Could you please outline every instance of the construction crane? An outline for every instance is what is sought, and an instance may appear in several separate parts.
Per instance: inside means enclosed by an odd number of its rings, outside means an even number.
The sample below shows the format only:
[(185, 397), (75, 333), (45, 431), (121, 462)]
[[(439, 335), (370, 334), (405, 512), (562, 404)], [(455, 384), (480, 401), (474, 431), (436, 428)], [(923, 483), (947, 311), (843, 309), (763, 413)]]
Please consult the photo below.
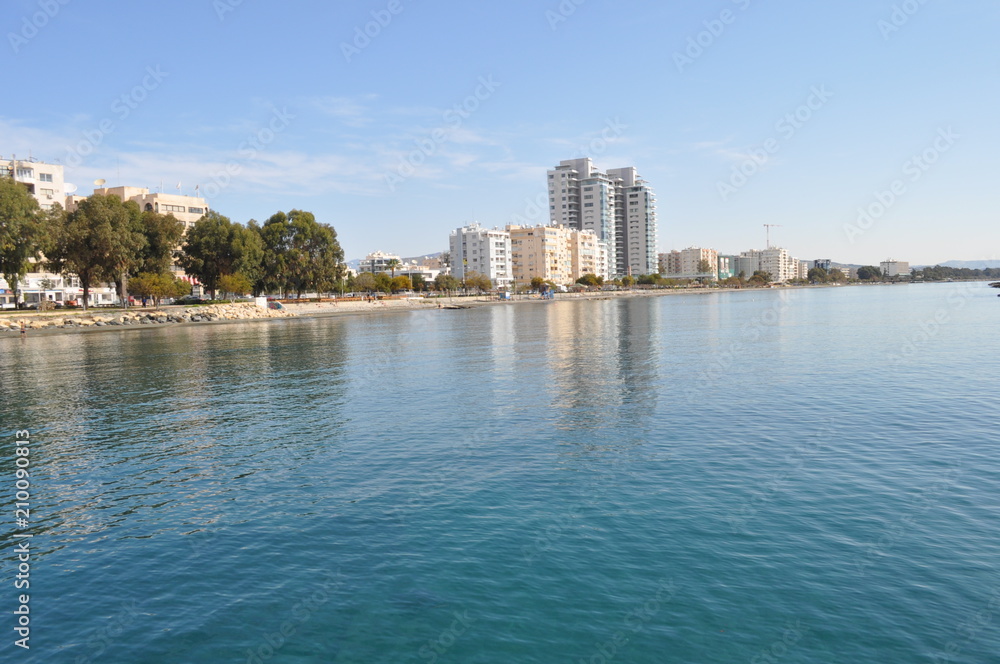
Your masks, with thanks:
[(767, 237), (767, 249), (771, 249), (770, 236), (770, 228), (775, 227), (782, 227), (782, 225), (774, 224), (763, 224), (766, 229)]

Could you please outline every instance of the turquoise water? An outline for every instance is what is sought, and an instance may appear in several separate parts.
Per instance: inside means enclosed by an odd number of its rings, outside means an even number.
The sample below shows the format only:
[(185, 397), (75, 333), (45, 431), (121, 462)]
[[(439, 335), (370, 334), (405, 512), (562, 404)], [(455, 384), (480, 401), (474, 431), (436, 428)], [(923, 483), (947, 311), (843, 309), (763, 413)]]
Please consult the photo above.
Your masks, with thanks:
[[(9, 485), (2, 554), (2, 661), (163, 663), (270, 662), (997, 662), (1000, 649), (1000, 465), (997, 452), (1000, 301), (984, 283), (727, 293), (580, 302), (528, 303), (479, 309), (0, 339), (2, 481)], [(31, 651), (14, 647), (14, 432), (29, 428), (32, 438)]]

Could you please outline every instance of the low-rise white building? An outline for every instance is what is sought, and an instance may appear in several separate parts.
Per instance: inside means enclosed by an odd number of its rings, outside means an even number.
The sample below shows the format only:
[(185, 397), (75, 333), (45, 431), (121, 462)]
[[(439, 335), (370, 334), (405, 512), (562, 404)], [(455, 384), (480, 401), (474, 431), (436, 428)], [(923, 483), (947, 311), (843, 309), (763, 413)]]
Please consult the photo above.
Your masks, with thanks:
[(385, 253), (380, 251), (376, 251), (369, 254), (360, 261), (359, 268), (360, 273), (368, 272), (374, 274), (383, 273), (391, 273), (393, 269), (390, 265), (396, 265), (395, 269), (398, 273), (399, 268), (402, 264), (402, 260), (399, 255)]

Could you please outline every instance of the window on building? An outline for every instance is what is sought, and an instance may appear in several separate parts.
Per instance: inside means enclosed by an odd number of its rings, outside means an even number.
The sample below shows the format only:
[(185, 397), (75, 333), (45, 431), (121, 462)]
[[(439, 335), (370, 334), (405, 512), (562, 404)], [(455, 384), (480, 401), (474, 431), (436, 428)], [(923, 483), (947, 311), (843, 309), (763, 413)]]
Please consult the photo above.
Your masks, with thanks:
[(33, 169), (20, 167), (17, 170), (17, 177), (26, 178), (33, 178), (34, 174)]
[(203, 214), (205, 213), (205, 209), (200, 207), (189, 207), (187, 210), (188, 213), (197, 214)]
[(53, 178), (52, 174), (48, 173), (40, 173), (39, 176), (39, 180), (42, 182), (53, 182)]

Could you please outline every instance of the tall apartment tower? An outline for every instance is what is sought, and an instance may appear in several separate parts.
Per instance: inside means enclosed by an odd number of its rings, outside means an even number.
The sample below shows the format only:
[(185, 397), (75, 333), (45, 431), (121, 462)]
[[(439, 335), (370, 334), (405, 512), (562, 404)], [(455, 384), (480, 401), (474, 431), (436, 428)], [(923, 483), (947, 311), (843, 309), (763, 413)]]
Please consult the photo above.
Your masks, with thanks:
[(605, 173), (598, 170), (589, 157), (562, 161), (559, 166), (547, 173), (551, 224), (592, 231), (607, 247), (611, 261), (611, 270), (616, 276), (650, 274), (657, 272), (657, 233), (655, 196), (648, 184), (639, 177), (634, 167), (613, 169)]
[(619, 273), (637, 276), (656, 273), (658, 269), (657, 252), (658, 237), (656, 211), (656, 197), (650, 186), (639, 177), (635, 166), (616, 169), (611, 169), (607, 172), (616, 186), (616, 250), (617, 268)]

